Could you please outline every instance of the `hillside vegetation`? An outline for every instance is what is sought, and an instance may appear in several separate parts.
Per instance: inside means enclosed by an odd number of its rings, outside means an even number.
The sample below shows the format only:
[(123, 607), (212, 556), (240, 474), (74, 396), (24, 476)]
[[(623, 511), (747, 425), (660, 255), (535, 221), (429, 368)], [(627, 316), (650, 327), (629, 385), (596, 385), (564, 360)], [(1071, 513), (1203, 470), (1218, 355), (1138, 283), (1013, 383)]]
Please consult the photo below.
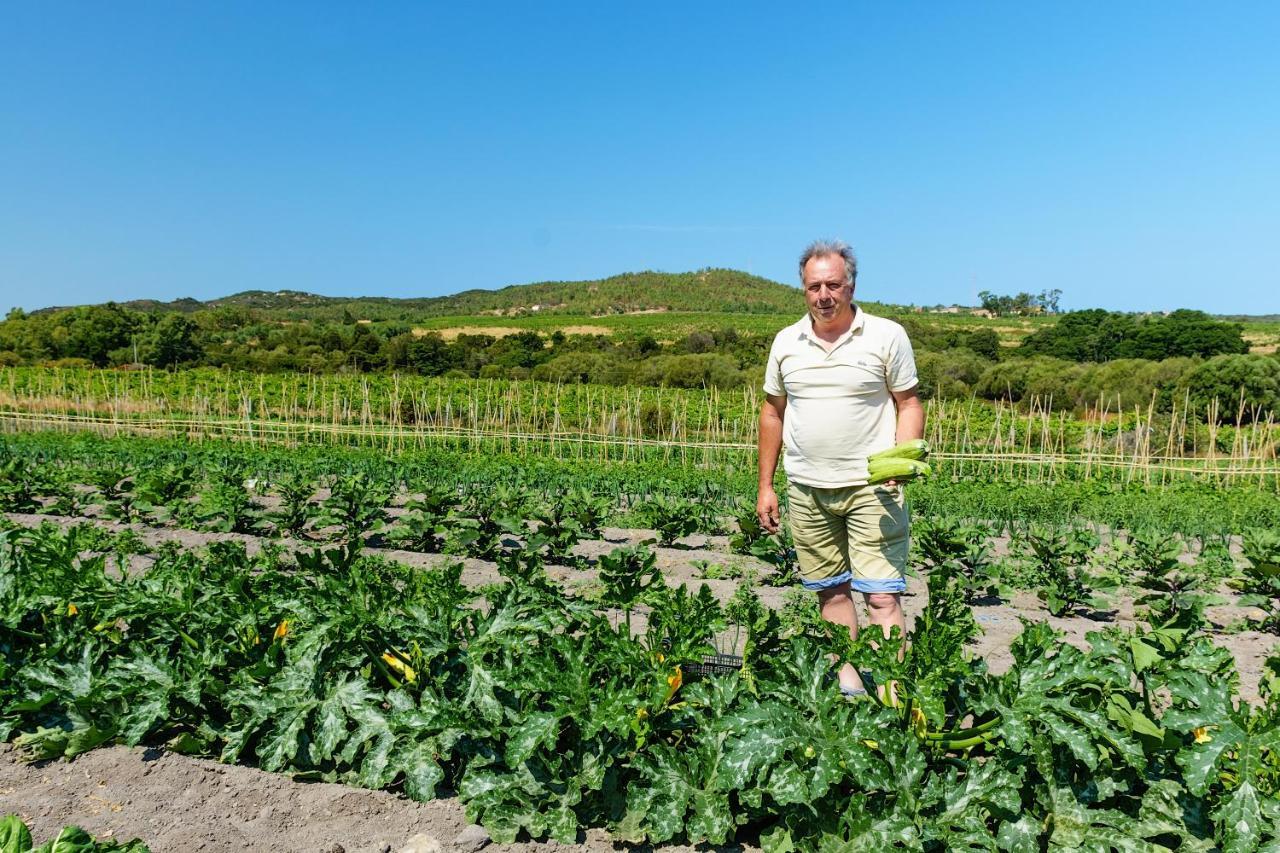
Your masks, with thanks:
[(347, 316), (370, 320), (415, 320), (440, 317), (486, 314), (515, 316), (533, 313), (603, 316), (645, 311), (718, 312), (760, 314), (794, 313), (799, 305), (799, 289), (746, 273), (727, 269), (706, 269), (693, 272), (671, 273), (648, 271), (621, 274), (600, 280), (543, 282), (508, 286), (497, 290), (472, 289), (445, 296), (417, 298), (359, 297), (330, 297), (293, 290), (268, 291), (251, 290), (204, 302), (187, 298), (168, 302), (143, 300), (121, 303), (127, 309), (150, 313), (181, 312), (186, 314), (218, 308), (251, 309), (273, 319), (300, 320), (337, 320)]
[[(804, 314), (799, 289), (730, 269), (685, 273), (631, 273), (597, 281), (541, 283), (427, 299), (335, 298), (294, 291), (252, 291), (204, 303), (189, 299), (12, 312), (0, 326), (0, 366), (37, 365), (57, 367), (200, 366), (264, 372), (395, 372), (429, 376), (692, 388), (759, 386), (772, 335)], [(1265, 421), (1280, 408), (1280, 364), (1263, 326), (1224, 322), (1199, 311), (1179, 310), (1166, 315), (1134, 315), (1100, 310), (987, 318), (956, 309), (947, 314), (859, 301), (869, 311), (901, 321), (914, 343), (922, 396), (1022, 401), (1051, 398), (1059, 409), (1193, 407), (1201, 417), (1224, 421)]]

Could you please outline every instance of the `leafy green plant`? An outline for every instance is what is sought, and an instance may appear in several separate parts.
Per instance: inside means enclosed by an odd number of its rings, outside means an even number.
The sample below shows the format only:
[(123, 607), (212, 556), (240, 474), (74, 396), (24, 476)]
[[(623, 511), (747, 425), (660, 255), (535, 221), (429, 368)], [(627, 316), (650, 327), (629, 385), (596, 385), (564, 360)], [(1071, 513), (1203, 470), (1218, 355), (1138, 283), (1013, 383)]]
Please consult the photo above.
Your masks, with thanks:
[(930, 572), (943, 570), (948, 578), (956, 576), (965, 602), (971, 604), (981, 597), (992, 597), (998, 594), (997, 573), (989, 541), (990, 532), (984, 527), (948, 519), (925, 519), (914, 522), (912, 529), (912, 541), (926, 570)]
[(705, 519), (706, 511), (702, 504), (694, 500), (654, 494), (641, 508), (641, 514), (647, 524), (658, 533), (659, 542), (664, 545), (672, 545), (679, 539), (689, 536), (702, 530), (706, 525)]
[(195, 467), (189, 463), (172, 463), (149, 469), (140, 475), (137, 490), (137, 500), (140, 509), (157, 520), (187, 520), (191, 511), (189, 501), (198, 486), (198, 476)]
[(272, 524), (276, 532), (296, 537), (304, 534), (307, 529), (319, 514), (318, 508), (312, 501), (314, 490), (313, 482), (310, 477), (296, 472), (292, 472), (272, 484), (272, 489), (280, 500), (279, 505), (265, 514), (265, 519)]
[(1229, 535), (1206, 535), (1201, 538), (1200, 547), (1196, 557), (1196, 568), (1198, 573), (1208, 581), (1213, 582), (1236, 577), (1238, 573), (1236, 562), (1231, 550)]
[(9, 512), (36, 512), (40, 509), (39, 495), (42, 490), (42, 466), (36, 464), (17, 456), (10, 456), (0, 461), (0, 511)]
[(790, 530), (787, 525), (782, 525), (778, 533), (769, 535), (753, 544), (751, 550), (751, 554), (772, 567), (774, 571), (763, 576), (762, 583), (770, 586), (781, 587), (790, 586), (796, 582), (798, 567), (796, 551)]
[(476, 558), (493, 560), (503, 546), (503, 535), (523, 536), (526, 532), (523, 520), (529, 497), (522, 489), (500, 483), (496, 488), (488, 489), (473, 488), (464, 494), (460, 503), (449, 516), (446, 550), (451, 553), (463, 553)]
[(335, 526), (339, 528), (338, 537), (345, 542), (359, 541), (366, 534), (380, 530), (386, 522), (387, 516), (386, 509), (391, 499), (391, 489), (362, 472), (334, 478), (330, 486), (330, 495), (323, 500), (315, 524), (320, 527)]
[(580, 527), (582, 538), (599, 538), (602, 534), (602, 526), (615, 509), (612, 501), (594, 493), (589, 488), (575, 486), (567, 489), (562, 493), (559, 499), (565, 513)]
[[(47, 496), (52, 499), (45, 511), (52, 514), (74, 517), (84, 514), (85, 510), (92, 502), (90, 494), (83, 482), (84, 478), (80, 472), (70, 469), (60, 469), (50, 473), (47, 486)], [(4, 505), (5, 499), (0, 496), (0, 506)], [(5, 487), (0, 479), (0, 493)]]
[(91, 483), (97, 490), (96, 501), (102, 505), (104, 514), (108, 517), (126, 522), (134, 522), (142, 519), (142, 507), (138, 505), (138, 497), (135, 491), (135, 479), (116, 469), (106, 468), (93, 471), (89, 479)]
[(644, 543), (616, 548), (598, 559), (599, 578), (605, 589), (602, 601), (605, 605), (620, 608), (625, 612), (627, 630), (630, 631), (632, 611), (650, 589), (662, 585), (661, 574), (657, 567), (655, 554)]
[(1243, 552), (1246, 562), (1242, 578), (1232, 584), (1244, 593), (1239, 600), (1240, 606), (1260, 607), (1264, 612), (1258, 629), (1280, 634), (1280, 532), (1261, 528), (1247, 531), (1243, 539)]
[(577, 543), (586, 537), (587, 533), (571, 505), (557, 501), (543, 501), (532, 514), (532, 520), (536, 523), (536, 527), (528, 536), (526, 545), (530, 548), (544, 554), (546, 559), (562, 562), (577, 562), (571, 551)]
[(232, 465), (215, 469), (207, 486), (202, 492), (195, 516), (202, 529), (220, 532), (252, 533), (257, 531), (263, 519), (263, 509), (249, 489), (245, 471), (238, 466)]
[(811, 634), (815, 636), (821, 635), (827, 629), (819, 611), (817, 598), (813, 593), (798, 587), (792, 587), (783, 592), (782, 604), (778, 614), (781, 629), (791, 635)]
[(1087, 531), (1076, 529), (1068, 532), (1047, 528), (1033, 528), (1025, 533), (1021, 541), (1023, 552), (1024, 580), (1030, 580), (1035, 584), (1038, 597), (1044, 602), (1052, 616), (1071, 615), (1085, 607), (1099, 607), (1106, 604), (1092, 594), (1085, 568), (1097, 546), (1097, 537)]
[(739, 499), (735, 501), (733, 513), (737, 531), (731, 535), (729, 543), (732, 550), (737, 553), (746, 554), (751, 554), (756, 544), (766, 538), (768, 534), (761, 525), (757, 516), (755, 504), (743, 499)]
[(78, 826), (63, 827), (53, 838), (36, 847), (31, 832), (17, 814), (11, 814), (0, 820), (0, 853), (149, 853), (149, 848), (139, 839), (121, 843), (113, 840), (96, 841), (86, 832)]
[(1144, 616), (1153, 627), (1174, 627), (1194, 630), (1204, 627), (1204, 608), (1217, 600), (1203, 591), (1202, 575), (1194, 567), (1185, 564), (1179, 559), (1184, 550), (1181, 542), (1176, 536), (1150, 531), (1141, 531), (1131, 535), (1124, 546), (1112, 546), (1128, 555), (1123, 560), (1131, 571), (1130, 581), (1146, 592), (1136, 597), (1135, 604), (1145, 608)]
[(455, 489), (442, 485), (433, 485), (425, 488), (420, 497), (413, 498), (406, 505), (406, 513), (398, 520), (389, 537), (397, 546), (426, 553), (437, 553), (443, 550), (448, 529), (450, 514), (455, 508), (458, 498)]
[(690, 564), (696, 576), (700, 579), (709, 580), (734, 579), (742, 577), (742, 567), (735, 563), (714, 563), (708, 560), (693, 560)]

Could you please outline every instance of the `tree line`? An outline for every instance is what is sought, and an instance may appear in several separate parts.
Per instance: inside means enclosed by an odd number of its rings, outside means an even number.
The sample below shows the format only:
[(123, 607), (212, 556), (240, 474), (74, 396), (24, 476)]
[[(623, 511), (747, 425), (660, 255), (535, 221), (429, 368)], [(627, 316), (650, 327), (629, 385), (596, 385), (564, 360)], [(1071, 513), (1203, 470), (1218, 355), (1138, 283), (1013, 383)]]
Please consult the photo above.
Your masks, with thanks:
[[(110, 303), (28, 315), (15, 309), (0, 325), (0, 365), (34, 364), (109, 367), (144, 365), (166, 368), (205, 366), (265, 372), (401, 371), (431, 376), (524, 379), (566, 383), (726, 388), (760, 384), (772, 334), (746, 334), (730, 328), (694, 331), (667, 342), (641, 332), (593, 335), (540, 334), (531, 330), (504, 336), (462, 333), (450, 339), (403, 322), (362, 323), (349, 316), (339, 320), (279, 321), (236, 305), (189, 313), (135, 311)], [(1220, 322), (1197, 310), (1145, 317), (1090, 309), (1061, 315), (1054, 325), (1036, 331), (1015, 347), (1003, 346), (995, 330), (934, 324), (911, 314), (900, 318), (916, 348), (922, 395), (1021, 400), (1053, 398), (1057, 407), (1089, 408), (1103, 399), (1112, 405), (1170, 408), (1187, 400), (1204, 410), (1217, 397), (1222, 419), (1262, 417), (1280, 410), (1280, 358), (1248, 354), (1240, 324)]]

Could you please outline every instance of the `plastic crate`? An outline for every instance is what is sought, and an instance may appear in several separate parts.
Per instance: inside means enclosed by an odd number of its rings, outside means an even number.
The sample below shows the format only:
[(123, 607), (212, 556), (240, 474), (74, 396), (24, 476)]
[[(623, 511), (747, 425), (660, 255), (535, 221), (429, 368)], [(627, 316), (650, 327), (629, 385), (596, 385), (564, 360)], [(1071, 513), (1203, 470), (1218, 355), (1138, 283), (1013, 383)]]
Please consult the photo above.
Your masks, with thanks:
[(744, 661), (741, 656), (722, 654), (715, 654), (704, 657), (701, 663), (694, 663), (686, 664), (683, 668), (684, 674), (696, 676), (712, 676), (725, 675), (741, 669)]

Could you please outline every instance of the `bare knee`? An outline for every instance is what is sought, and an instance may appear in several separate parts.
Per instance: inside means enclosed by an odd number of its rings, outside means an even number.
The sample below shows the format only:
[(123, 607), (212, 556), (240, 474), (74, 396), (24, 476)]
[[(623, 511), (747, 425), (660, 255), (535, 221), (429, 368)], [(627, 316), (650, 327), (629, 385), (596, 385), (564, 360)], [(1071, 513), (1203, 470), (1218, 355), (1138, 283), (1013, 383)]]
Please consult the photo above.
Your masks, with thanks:
[(836, 586), (818, 590), (817, 594), (820, 606), (825, 606), (831, 602), (837, 602), (845, 599), (852, 600), (850, 585), (847, 582)]
[(890, 612), (900, 608), (900, 594), (896, 593), (865, 593), (865, 601), (869, 609), (874, 612)]

